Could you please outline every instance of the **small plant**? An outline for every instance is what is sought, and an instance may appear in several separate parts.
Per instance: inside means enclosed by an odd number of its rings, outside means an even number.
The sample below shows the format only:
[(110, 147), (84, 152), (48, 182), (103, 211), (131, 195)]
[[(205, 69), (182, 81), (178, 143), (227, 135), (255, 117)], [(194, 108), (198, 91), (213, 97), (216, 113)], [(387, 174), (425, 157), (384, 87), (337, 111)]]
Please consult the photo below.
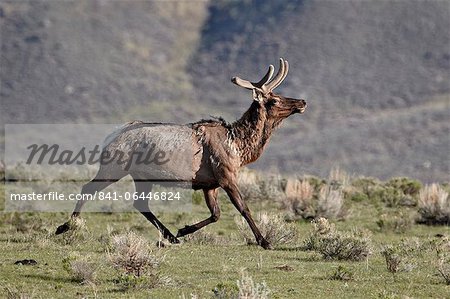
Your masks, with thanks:
[(243, 271), (241, 275), (241, 279), (237, 281), (237, 285), (239, 290), (238, 295), (238, 299), (264, 299), (269, 298), (270, 291), (265, 282), (259, 283), (255, 283), (251, 277), (247, 273)]
[(353, 280), (354, 275), (352, 271), (348, 269), (341, 265), (339, 265), (335, 271), (330, 275), (330, 279), (332, 280), (336, 280), (345, 281)]
[(151, 288), (157, 285), (165, 284), (169, 283), (170, 278), (160, 276), (157, 270), (163, 258), (152, 253), (145, 239), (131, 231), (127, 232), (128, 233), (117, 235), (112, 237), (111, 250), (109, 254), (109, 259), (116, 270), (119, 270), (119, 275), (114, 281), (121, 289), (126, 290), (131, 288), (136, 289), (147, 288)]
[(141, 276), (150, 270), (156, 269), (162, 260), (151, 253), (146, 240), (131, 231), (129, 233), (113, 236), (112, 241), (112, 253), (110, 253), (110, 259), (115, 268), (123, 270), (127, 274), (131, 274), (137, 277)]
[(96, 270), (93, 264), (89, 262), (86, 258), (82, 258), (78, 253), (72, 252), (63, 258), (62, 263), (63, 269), (72, 277), (73, 281), (84, 284), (94, 284), (96, 275)]
[(396, 233), (404, 233), (412, 227), (414, 221), (410, 214), (400, 211), (396, 211), (394, 212), (381, 214), (379, 218), (376, 222), (379, 229), (383, 232), (392, 231)]
[(84, 259), (78, 259), (69, 262), (70, 264), (69, 268), (70, 267), (68, 272), (72, 275), (74, 281), (84, 284), (95, 284), (96, 276), (96, 268), (94, 264)]
[(314, 250), (320, 253), (326, 259), (345, 260), (358, 261), (367, 258), (371, 253), (371, 240), (367, 232), (355, 230), (348, 232), (339, 232), (324, 218), (320, 218), (312, 222), (313, 228), (310, 234), (305, 241), (305, 250)]
[(409, 272), (417, 267), (417, 256), (421, 254), (422, 245), (417, 238), (413, 238), (411, 239), (403, 239), (400, 243), (392, 245), (384, 246), (381, 251), (382, 256), (385, 258), (386, 266), (387, 270), (394, 275), (395, 280), (395, 274), (399, 272)]
[(304, 249), (307, 250), (316, 250), (319, 248), (321, 239), (325, 236), (329, 234), (335, 233), (336, 230), (334, 224), (329, 223), (329, 221), (325, 218), (319, 218), (317, 219), (316, 219), (311, 222), (312, 228), (312, 229), (309, 235), (305, 240), (304, 245)]
[(400, 272), (400, 266), (402, 262), (402, 258), (395, 247), (391, 246), (387, 246), (382, 250), (381, 254), (384, 256), (386, 263), (387, 270), (395, 276), (395, 275), (399, 270)]
[[(266, 240), (273, 245), (287, 244), (293, 241), (297, 236), (297, 230), (294, 224), (288, 223), (284, 220), (282, 216), (273, 214), (261, 213), (256, 220), (256, 224), (260, 230), (261, 233)], [(248, 244), (253, 244), (254, 238), (250, 230), (246, 221), (241, 217), (236, 217), (235, 221), (238, 227), (239, 232), (244, 238)]]
[(420, 218), (418, 221), (419, 223), (436, 225), (438, 224), (450, 225), (450, 202), (448, 194), (440, 185), (436, 184), (432, 184), (424, 187), (419, 193), (419, 199), (418, 203)]

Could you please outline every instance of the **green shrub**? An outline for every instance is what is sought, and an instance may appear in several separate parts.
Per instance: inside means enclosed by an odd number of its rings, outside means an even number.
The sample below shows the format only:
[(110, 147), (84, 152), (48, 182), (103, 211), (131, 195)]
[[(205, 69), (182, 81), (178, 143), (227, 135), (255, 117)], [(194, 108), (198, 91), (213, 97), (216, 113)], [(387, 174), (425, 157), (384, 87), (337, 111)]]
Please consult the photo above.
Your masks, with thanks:
[(399, 177), (397, 178), (393, 178), (386, 183), (386, 186), (401, 190), (405, 195), (416, 196), (418, 195), (422, 187), (422, 183), (420, 181), (404, 177)]
[(419, 191), (422, 185), (419, 181), (407, 178), (402, 177), (398, 178), (394, 178), (385, 183), (373, 178), (359, 178), (353, 181), (351, 185), (355, 190), (355, 201), (367, 199), (364, 195), (373, 202), (384, 202), (388, 207), (409, 206), (415, 206), (417, 203), (417, 199)]
[(379, 218), (376, 222), (378, 227), (381, 232), (385, 232), (392, 231), (396, 233), (403, 233), (412, 228), (414, 222), (413, 217), (409, 213), (402, 211), (396, 211), (392, 212), (388, 212), (381, 214)]
[(212, 296), (216, 299), (223, 299), (238, 298), (239, 291), (239, 287), (235, 284), (231, 283), (220, 283), (215, 286), (213, 290), (214, 296)]
[(313, 228), (310, 234), (305, 241), (305, 246), (303, 247), (307, 250), (314, 250), (318, 252), (326, 259), (343, 260), (359, 261), (368, 257), (371, 253), (371, 240), (367, 232), (363, 231), (355, 230), (348, 232), (338, 232), (333, 225), (329, 224), (328, 219), (320, 218), (312, 222)]
[(357, 191), (349, 195), (350, 200), (354, 202), (360, 202), (367, 201), (369, 199), (368, 195), (362, 192)]

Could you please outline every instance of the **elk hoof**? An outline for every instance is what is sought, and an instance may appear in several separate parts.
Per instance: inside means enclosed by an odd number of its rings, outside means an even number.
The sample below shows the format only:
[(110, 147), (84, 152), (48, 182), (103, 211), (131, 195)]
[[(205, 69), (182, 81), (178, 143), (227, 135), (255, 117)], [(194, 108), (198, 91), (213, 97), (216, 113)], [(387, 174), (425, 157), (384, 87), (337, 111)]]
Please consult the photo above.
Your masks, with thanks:
[(183, 228), (178, 230), (176, 238), (177, 237), (181, 237), (186, 235), (190, 233), (191, 232), (191, 228), (190, 226), (186, 226)]
[(168, 241), (172, 244), (178, 244), (180, 243), (179, 239), (175, 238), (177, 237), (171, 236), (169, 238), (168, 236)]
[(267, 250), (273, 250), (273, 247), (272, 246), (268, 241), (264, 240), (260, 242), (260, 246)]
[(68, 222), (64, 223), (64, 224), (59, 226), (56, 230), (55, 234), (57, 235), (67, 232), (70, 228), (70, 226)]

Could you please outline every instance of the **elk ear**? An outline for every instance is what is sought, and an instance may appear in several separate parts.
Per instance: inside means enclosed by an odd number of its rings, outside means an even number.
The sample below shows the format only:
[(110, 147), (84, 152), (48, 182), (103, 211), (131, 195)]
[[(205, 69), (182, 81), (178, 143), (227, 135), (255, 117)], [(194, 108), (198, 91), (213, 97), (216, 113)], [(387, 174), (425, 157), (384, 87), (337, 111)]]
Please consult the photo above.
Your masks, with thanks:
[(263, 96), (261, 92), (256, 89), (252, 89), (252, 96), (254, 101), (261, 102), (263, 101)]

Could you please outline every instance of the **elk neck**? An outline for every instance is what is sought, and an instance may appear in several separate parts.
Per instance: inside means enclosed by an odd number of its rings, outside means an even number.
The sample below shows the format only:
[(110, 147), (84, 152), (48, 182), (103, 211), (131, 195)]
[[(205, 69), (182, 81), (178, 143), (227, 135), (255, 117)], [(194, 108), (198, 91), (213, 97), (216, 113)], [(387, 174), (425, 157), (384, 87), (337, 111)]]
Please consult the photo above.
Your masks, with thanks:
[(275, 121), (267, 116), (265, 109), (258, 102), (254, 101), (248, 110), (244, 113), (242, 117), (234, 122), (231, 126), (229, 130), (230, 141), (236, 149), (241, 161), (241, 166), (251, 163), (258, 159), (261, 155), (272, 133), (281, 121)]

